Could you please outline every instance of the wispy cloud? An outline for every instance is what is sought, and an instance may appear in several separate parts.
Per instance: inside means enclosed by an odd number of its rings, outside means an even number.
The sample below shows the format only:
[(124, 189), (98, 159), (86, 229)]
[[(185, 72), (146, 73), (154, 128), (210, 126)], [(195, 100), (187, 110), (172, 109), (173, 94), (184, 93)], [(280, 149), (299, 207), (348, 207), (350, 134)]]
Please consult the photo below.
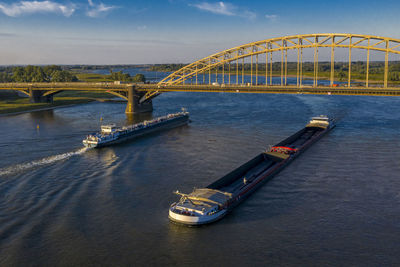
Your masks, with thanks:
[(106, 6), (106, 5), (102, 3), (98, 4), (93, 3), (93, 1), (92, 0), (88, 0), (89, 5), (89, 9), (87, 10), (86, 15), (93, 18), (99, 17), (106, 14), (110, 11), (118, 7), (114, 6)]
[(137, 26), (137, 30), (146, 30), (147, 28), (147, 26), (145, 25), (140, 25), (142, 26)]
[(266, 13), (265, 18), (271, 21), (276, 21), (277, 20), (279, 16), (274, 14), (267, 14)]
[(215, 14), (219, 14), (224, 15), (233, 16), (235, 15), (234, 10), (237, 8), (231, 4), (222, 2), (213, 3), (203, 2), (204, 3), (194, 4), (193, 5), (193, 6), (199, 9), (210, 12)]
[(246, 18), (252, 20), (256, 18), (256, 13), (242, 8), (239, 9), (239, 7), (230, 3), (219, 1), (221, 2), (216, 2), (212, 3), (208, 2), (203, 2), (196, 4), (190, 4), (190, 6), (192, 6), (198, 9), (216, 14), (220, 15), (233, 16), (237, 16)]
[(75, 4), (65, 5), (51, 1), (19, 1), (21, 2), (10, 4), (0, 3), (0, 11), (6, 15), (12, 17), (16, 17), (27, 14), (42, 13), (56, 13), (61, 14), (67, 17), (71, 16), (75, 10)]
[(256, 19), (257, 16), (256, 13), (251, 11), (245, 10), (242, 15), (239, 15), (246, 18), (252, 20)]
[(16, 37), (17, 35), (13, 33), (8, 33), (0, 32), (0, 37)]
[(92, 43), (94, 42), (104, 44), (113, 43), (113, 44), (117, 42), (129, 44), (140, 45), (146, 44), (147, 45), (154, 44), (154, 45), (158, 44), (169, 45), (195, 45), (192, 43), (179, 40), (167, 39), (140, 39), (130, 38), (122, 39), (118, 38), (110, 39), (104, 38), (100, 38), (92, 37), (94, 38), (86, 37), (58, 37), (57, 39), (69, 41), (71, 41), (75, 43), (78, 41), (83, 42), (88, 42)]

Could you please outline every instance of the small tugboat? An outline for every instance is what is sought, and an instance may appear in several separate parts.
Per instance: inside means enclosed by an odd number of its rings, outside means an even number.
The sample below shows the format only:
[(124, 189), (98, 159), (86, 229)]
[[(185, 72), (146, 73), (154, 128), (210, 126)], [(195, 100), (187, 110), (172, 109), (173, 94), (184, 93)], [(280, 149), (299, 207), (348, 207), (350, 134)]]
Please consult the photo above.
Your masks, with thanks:
[(306, 149), (318, 140), (325, 134), (335, 127), (334, 121), (326, 116), (312, 117), (310, 122), (301, 130), (252, 159), (248, 162), (211, 184), (204, 188), (196, 189), (189, 194), (184, 194), (178, 191), (174, 192), (180, 196), (180, 200), (172, 204), (169, 209), (169, 217), (171, 221), (188, 225), (198, 225), (211, 223), (220, 219), (250, 195), (264, 183), (269, 180), (286, 166)]
[(101, 125), (101, 133), (94, 133), (89, 135), (82, 141), (84, 146), (90, 148), (97, 148), (112, 145), (118, 143), (141, 136), (157, 131), (162, 130), (169, 129), (184, 125), (189, 122), (189, 113), (183, 109), (182, 112), (175, 113), (160, 117), (154, 119), (149, 121), (145, 121), (140, 123), (125, 127), (118, 128), (115, 124), (105, 125)]

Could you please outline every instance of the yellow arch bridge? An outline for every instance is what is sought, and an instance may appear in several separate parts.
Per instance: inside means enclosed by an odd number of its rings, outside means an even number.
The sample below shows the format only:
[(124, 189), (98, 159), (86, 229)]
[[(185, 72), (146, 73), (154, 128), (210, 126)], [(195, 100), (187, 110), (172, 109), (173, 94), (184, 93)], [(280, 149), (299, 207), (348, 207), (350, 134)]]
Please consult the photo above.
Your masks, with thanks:
[[(51, 101), (54, 94), (63, 90), (90, 91), (104, 91), (123, 98), (129, 101), (125, 113), (133, 113), (152, 109), (151, 99), (164, 92), (176, 91), (197, 92), (265, 93), (318, 94), (365, 95), (381, 95), (400, 96), (400, 86), (388, 83), (389, 61), (393, 59), (393, 55), (400, 55), (400, 39), (367, 35), (331, 33), (313, 34), (297, 35), (268, 39), (250, 43), (229, 49), (198, 60), (172, 73), (156, 84), (130, 84), (96, 83), (6, 83), (0, 84), (0, 89), (17, 90), (29, 95), (33, 101)], [(348, 70), (346, 81), (339, 81), (335, 75), (335, 52), (338, 48), (348, 50)], [(370, 62), (371, 52), (380, 53), (384, 59), (384, 71), (382, 81), (370, 83)], [(356, 60), (364, 62), (366, 69), (364, 79), (353, 82), (352, 75), (352, 53), (353, 49), (360, 49), (363, 60)], [(319, 75), (320, 54), (323, 49), (328, 50), (330, 55), (329, 77), (322, 81)], [(313, 66), (313, 77), (304, 79), (304, 69), (303, 65), (306, 53), (310, 54), (311, 49), (313, 58), (311, 62)], [(288, 76), (288, 52), (297, 57), (295, 64), (296, 75)], [(273, 63), (278, 64), (280, 73), (277, 77), (273, 77)], [(250, 65), (250, 70), (245, 72), (245, 64)], [(263, 68), (259, 69), (261, 63)], [(276, 66), (274, 70), (276, 75)]]

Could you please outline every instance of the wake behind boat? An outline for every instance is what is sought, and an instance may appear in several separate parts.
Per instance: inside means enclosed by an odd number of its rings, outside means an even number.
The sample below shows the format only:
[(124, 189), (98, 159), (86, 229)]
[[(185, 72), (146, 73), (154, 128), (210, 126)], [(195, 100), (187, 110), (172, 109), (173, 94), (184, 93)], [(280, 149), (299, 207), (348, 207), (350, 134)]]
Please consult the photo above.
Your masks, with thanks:
[(170, 206), (169, 213), (170, 220), (183, 224), (190, 225), (198, 225), (210, 223), (220, 219), (263, 184), (284, 168), (301, 153), (333, 128), (335, 125), (334, 121), (325, 116), (313, 117), (306, 127), (279, 143), (269, 149), (220, 179), (204, 188), (196, 189), (191, 194), (184, 194), (177, 191), (175, 193), (181, 196), (180, 200)]
[(145, 135), (156, 131), (174, 128), (180, 126), (187, 124), (189, 120), (189, 112), (184, 111), (172, 114), (171, 114), (153, 119), (154, 120), (147, 121), (124, 127), (118, 128), (115, 124), (105, 125), (101, 125), (101, 132), (88, 135), (82, 142), (85, 147), (93, 148), (97, 148), (115, 144), (131, 139)]

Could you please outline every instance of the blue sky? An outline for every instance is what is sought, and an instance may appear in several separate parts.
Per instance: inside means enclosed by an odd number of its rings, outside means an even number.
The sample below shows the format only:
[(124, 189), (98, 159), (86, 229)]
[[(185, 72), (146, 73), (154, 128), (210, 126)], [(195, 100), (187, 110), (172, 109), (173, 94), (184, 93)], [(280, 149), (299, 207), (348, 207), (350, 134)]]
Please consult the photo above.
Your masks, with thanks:
[(400, 38), (399, 21), (400, 1), (346, 1), (342, 0), (332, 1), (289, 1), (210, 1), (180, 0), (148, 1), (101, 0), (77, 1), (73, 0), (23, 1), (0, 1), (0, 65), (13, 64), (132, 64), (155, 63), (187, 63), (228, 48), (254, 41), (294, 34), (337, 32), (368, 34)]

